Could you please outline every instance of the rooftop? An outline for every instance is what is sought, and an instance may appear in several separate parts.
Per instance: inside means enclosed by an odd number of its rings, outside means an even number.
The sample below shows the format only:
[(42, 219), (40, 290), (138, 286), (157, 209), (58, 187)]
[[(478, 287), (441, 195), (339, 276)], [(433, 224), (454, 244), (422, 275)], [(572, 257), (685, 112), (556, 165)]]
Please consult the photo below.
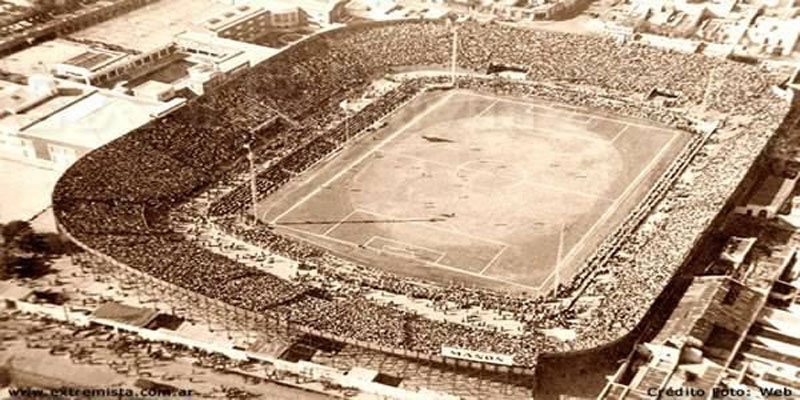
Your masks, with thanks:
[(113, 302), (109, 302), (101, 305), (93, 312), (94, 318), (104, 319), (140, 327), (144, 327), (157, 316), (157, 311), (152, 309), (140, 308)]
[[(599, 397), (605, 399), (649, 398), (651, 390), (688, 388), (701, 389), (708, 393), (717, 386), (726, 373), (726, 369), (737, 350), (737, 344), (750, 328), (757, 315), (764, 306), (765, 295), (749, 288), (741, 283), (726, 276), (709, 276), (695, 278), (664, 326), (653, 340), (642, 344), (632, 356), (634, 360), (630, 360), (622, 369), (631, 368), (632, 375), (618, 373)], [(705, 399), (709, 396), (698, 396)]]
[(92, 71), (98, 70), (120, 59), (126, 57), (124, 53), (98, 49), (87, 49), (86, 51), (61, 63), (82, 68)]
[(181, 48), (200, 48), (214, 54), (214, 57), (209, 57), (211, 62), (218, 63), (222, 71), (226, 71), (228, 66), (236, 67), (245, 60), (249, 61), (252, 66), (265, 60), (278, 52), (278, 50), (271, 48), (233, 40), (217, 37), (212, 34), (193, 31), (187, 31), (175, 36), (175, 40)]
[(743, 263), (750, 251), (758, 239), (753, 237), (747, 238), (732, 236), (727, 241), (720, 257), (723, 260), (737, 265)]
[(720, 328), (719, 332), (725, 330), (741, 336), (746, 330), (751, 317), (758, 311), (763, 295), (730, 278), (721, 276), (696, 277), (672, 313), (669, 320), (652, 342), (658, 344), (664, 344), (676, 337), (687, 338), (692, 337), (702, 343), (706, 344), (715, 340), (714, 332), (697, 328), (712, 325)]
[(170, 89), (174, 87), (170, 84), (166, 83), (155, 80), (150, 80), (152, 81), (147, 81), (135, 87), (136, 94), (142, 94), (146, 97), (150, 96), (151, 99), (153, 96)]
[(67, 106), (81, 98), (88, 89), (65, 81), (58, 81), (58, 87), (55, 93), (49, 94), (38, 92), (29, 86), (4, 81), (0, 81), (0, 131), (14, 133), (27, 127)]
[(771, 207), (777, 209), (786, 201), (793, 191), (797, 178), (786, 178), (781, 176), (769, 175), (762, 182), (750, 198), (749, 203), (756, 206), (767, 207)]
[(230, 5), (222, 1), (208, 0), (170, 0), (156, 2), (140, 8), (128, 13), (123, 17), (112, 19), (80, 31), (72, 35), (74, 37), (104, 42), (135, 49), (144, 52), (157, 48), (171, 42), (174, 36), (184, 31), (201, 29), (202, 22), (228, 9)]
[(245, 3), (240, 5), (234, 6), (219, 14), (210, 18), (203, 23), (203, 26), (207, 29), (215, 32), (223, 29), (238, 21), (248, 18), (266, 11), (264, 7)]
[(57, 39), (29, 47), (0, 59), (0, 69), (9, 72), (21, 74), (26, 76), (32, 73), (49, 73), (51, 66), (73, 60), (79, 63), (90, 52), (91, 48), (84, 44), (61, 39)]
[(797, 260), (797, 250), (794, 248), (785, 248), (778, 251), (772, 251), (769, 257), (762, 257), (750, 267), (746, 276), (743, 280), (746, 285), (752, 288), (764, 291), (769, 289), (776, 280), (788, 269), (793, 267)]
[(20, 136), (46, 139), (50, 141), (66, 143), (90, 149), (98, 147), (119, 137), (149, 121), (152, 115), (161, 111), (165, 106), (161, 103), (110, 92), (94, 90), (68, 106), (56, 111), (20, 132)]
[(334, 2), (327, 0), (251, 0), (250, 3), (254, 5), (261, 6), (272, 11), (280, 12), (281, 11), (287, 11), (293, 9), (300, 8), (314, 18), (322, 21), (327, 20), (327, 15)]

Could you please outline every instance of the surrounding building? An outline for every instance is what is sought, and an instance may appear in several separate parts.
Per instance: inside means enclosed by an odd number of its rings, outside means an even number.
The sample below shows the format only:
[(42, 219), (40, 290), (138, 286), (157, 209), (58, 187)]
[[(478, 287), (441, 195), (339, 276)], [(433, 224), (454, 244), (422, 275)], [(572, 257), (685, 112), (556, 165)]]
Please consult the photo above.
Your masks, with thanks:
[(4, 108), (0, 112), (0, 155), (6, 157), (57, 170), (64, 170), (84, 154), (113, 140), (180, 105), (184, 100), (178, 98), (168, 102), (132, 96), (117, 92), (41, 76), (32, 76), (26, 86), (8, 82), (0, 82), (0, 104)]
[(254, 41), (269, 31), (290, 31), (304, 27), (309, 23), (309, 15), (301, 7), (277, 8), (269, 8), (255, 4), (245, 3), (233, 7), (216, 16), (205, 21), (202, 25), (204, 29), (219, 37), (247, 42)]
[(746, 59), (759, 59), (763, 58), (796, 60), (800, 54), (798, 43), (800, 36), (800, 19), (796, 5), (791, 2), (779, 3), (765, 1), (743, 2), (734, 0), (693, 2), (684, 0), (637, 0), (627, 3), (620, 3), (603, 15), (605, 33), (612, 36), (685, 52), (702, 52), (709, 55)]
[(773, 175), (768, 175), (756, 189), (744, 205), (736, 207), (735, 212), (741, 214), (756, 217), (763, 219), (772, 219), (776, 217), (781, 209), (790, 197), (796, 185), (798, 179), (797, 175), (793, 177), (788, 177)]
[(9, 54), (23, 49), (31, 44), (53, 39), (113, 18), (159, 0), (112, 0), (110, 1), (86, 2), (66, 13), (56, 16), (46, 12), (39, 12), (32, 15), (27, 15), (20, 19), (6, 21), (0, 29), (3, 34), (0, 40), (0, 55)]
[[(726, 108), (763, 110), (794, 99), (791, 88), (800, 90), (800, 68), (791, 76), (755, 69), (728, 72), (743, 79), (714, 80), (719, 61), (674, 52), (712, 54), (756, 64), (766, 58), (788, 65), (798, 56), (800, 28), (796, 2), (641, 0), (614, 3), (614, 17), (598, 24), (616, 41), (646, 44), (669, 52), (575, 36), (510, 34), (509, 27), (568, 17), (589, 4), (583, 0), (46, 0), (39, 3), (67, 10), (62, 17), (34, 10), (0, 18), (0, 159), (59, 175), (94, 149), (112, 143), (85, 160), (105, 160), (86, 172), (80, 160), (56, 189), (51, 212), (60, 231), (83, 250), (60, 261), (76, 269), (35, 281), (0, 282), (0, 318), (43, 318), (47, 325), (77, 330), (66, 343), (87, 331), (132, 337), (144, 360), (160, 358), (150, 349), (164, 344), (198, 355), (191, 368), (210, 361), (217, 372), (284, 383), (285, 377), (351, 396), (410, 399), (521, 398), (539, 384), (547, 367), (567, 381), (584, 373), (596, 378), (588, 396), (609, 399), (791, 396), (800, 390), (800, 237), (794, 237), (800, 224), (800, 158), (786, 154), (783, 164), (797, 164), (747, 187), (736, 169), (753, 166), (768, 139), (760, 118), (788, 121), (783, 113), (725, 114)], [(392, 138), (376, 130), (396, 125), (387, 117), (414, 99), (410, 89), (426, 94), (462, 88), (466, 85), (554, 96), (552, 105), (528, 104), (519, 115), (547, 112), (566, 125), (610, 129), (611, 144), (636, 123), (615, 123), (604, 114), (630, 108), (689, 131), (692, 136), (637, 207), (607, 236), (591, 228), (585, 236), (606, 240), (572, 281), (562, 280), (563, 247), (573, 223), (560, 223), (551, 276), (533, 288), (542, 297), (516, 297), (443, 281), (441, 287), (337, 261), (276, 234), (276, 228), (319, 222), (275, 220), (246, 227), (248, 209), (258, 218), (258, 198), (266, 187), (272, 193), (328, 156), (352, 147), (347, 141), (363, 134), (381, 146)], [(411, 242), (390, 239), (372, 250), (417, 258), (426, 268), (445, 259), (446, 253)], [(97, 361), (54, 341), (43, 348), (74, 363)], [(407, 219), (349, 220), (356, 211), (336, 218), (329, 231), (343, 224), (418, 222)], [(339, 32), (310, 38), (304, 45), (279, 49), (317, 30), (341, 27), (344, 39), (338, 48)], [(605, 357), (609, 365), (552, 368), (565, 353), (564, 364)], [(339, 25), (361, 19), (401, 20), (375, 24), (378, 29)], [(79, 186), (100, 187), (110, 181), (125, 184), (103, 196)], [(147, 376), (138, 356), (120, 374)], [(605, 46), (636, 57), (600, 61)], [(247, 75), (244, 86), (232, 81), (268, 59), (264, 73)], [(510, 247), (506, 246), (485, 258), (479, 277)], [(110, 142), (176, 110), (181, 110), (118, 142)], [(584, 257), (583, 238), (565, 258)], [(457, 214), (446, 210), (426, 222), (444, 222)], [(427, 73), (439, 83), (409, 86)], [(293, 313), (272, 320), (271, 310), (278, 306)], [(452, 52), (451, 76), (438, 71)], [(581, 115), (597, 99), (603, 112)], [(737, 84), (757, 75), (755, 90)], [(658, 71), (670, 57), (686, 61)], [(727, 162), (711, 176), (708, 162)], [(598, 63), (583, 63), (586, 54), (595, 50)], [(635, 180), (647, 180), (656, 159)], [(375, 235), (352, 249), (370, 249)], [(427, 142), (443, 143), (451, 140), (422, 135)], [(25, 343), (50, 340), (48, 331)], [(438, 379), (452, 386), (428, 390)], [(615, 69), (625, 61), (642, 69)], [(552, 57), (537, 57), (544, 49), (555, 49)], [(93, 284), (99, 288), (97, 297), (86, 296)], [(597, 221), (618, 217), (616, 208)], [(663, 250), (644, 247), (663, 240)], [(0, 0), (0, 11), (15, 9)], [(447, 16), (449, 21), (416, 21)], [(685, 85), (667, 85), (690, 76)], [(52, 185), (42, 196), (51, 202)], [(617, 200), (632, 203), (625, 191)], [(205, 286), (216, 278), (225, 284)]]
[[(219, 8), (226, 11), (202, 24), (204, 29), (191, 26), (160, 43), (151, 43), (130, 50), (117, 43), (98, 42), (79, 33), (74, 38), (61, 38), (30, 46), (0, 59), (0, 70), (17, 81), (0, 81), (0, 156), (59, 171), (63, 170), (84, 154), (177, 107), (189, 96), (200, 95), (275, 54), (278, 50), (241, 41), (255, 37), (264, 30), (289, 30), (308, 23), (308, 14), (298, 7), (267, 8), (256, 4), (241, 4)], [(148, 7), (137, 11), (146, 14), (153, 12)]]
[[(744, 257), (737, 257), (737, 268), (729, 272), (738, 278), (727, 275), (709, 275), (695, 278), (661, 330), (649, 341), (639, 344), (634, 352), (611, 379), (597, 399), (686, 398), (762, 398), (791, 395), (800, 389), (800, 313), (797, 307), (800, 266), (797, 262), (797, 249), (784, 247), (771, 249), (768, 257), (744, 262)], [(746, 240), (746, 246), (735, 253), (751, 250), (752, 240)]]

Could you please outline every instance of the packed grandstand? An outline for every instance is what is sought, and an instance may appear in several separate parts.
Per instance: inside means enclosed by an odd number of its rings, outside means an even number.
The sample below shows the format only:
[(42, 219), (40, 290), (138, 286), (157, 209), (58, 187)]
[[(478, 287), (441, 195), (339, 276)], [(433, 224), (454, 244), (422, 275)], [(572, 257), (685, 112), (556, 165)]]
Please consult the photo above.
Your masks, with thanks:
[[(303, 40), (182, 108), (87, 155), (66, 172), (54, 191), (54, 205), (59, 226), (88, 248), (156, 278), (238, 308), (303, 325), (316, 332), (424, 355), (438, 355), (443, 346), (512, 355), (517, 366), (532, 368), (542, 353), (589, 349), (620, 339), (638, 326), (648, 310), (724, 206), (784, 120), (789, 107), (771, 91), (778, 79), (753, 66), (695, 55), (668, 53), (645, 47), (617, 43), (612, 39), (519, 29), (491, 23), (416, 20), (364, 24), (327, 31)], [(363, 265), (354, 266), (320, 249), (277, 234), (265, 225), (247, 227), (239, 217), (249, 205), (250, 187), (235, 178), (248, 170), (245, 143), (253, 146), (260, 169), (256, 181), (258, 196), (266, 196), (339, 148), (347, 139), (340, 102), (365, 92), (372, 82), (400, 68), (446, 71), (451, 56), (453, 29), (458, 29), (458, 69), (455, 86), (491, 93), (533, 97), (649, 120), (693, 132), (693, 140), (633, 214), (586, 261), (584, 268), (555, 292), (537, 297), (497, 293), (487, 290), (424, 282)], [(318, 272), (317, 282), (301, 279), (289, 281), (212, 252), (178, 228), (181, 219), (211, 222), (229, 233), (272, 252), (315, 266)], [(370, 287), (412, 297), (506, 311), (525, 324), (521, 332), (505, 332), (428, 319), (393, 306), (374, 303), (361, 295)], [(450, 82), (450, 76), (408, 78), (349, 119), (352, 131), (365, 130), (428, 87)], [(525, 67), (525, 81), (486, 76), (486, 71), (499, 65)], [(202, 192), (225, 186), (208, 207), (185, 207)], [(699, 110), (723, 122), (713, 135), (693, 118)], [(566, 327), (577, 332), (574, 340), (562, 341), (544, 334), (543, 328)], [(670, 94), (668, 103), (653, 100), (653, 91)], [(734, 122), (726, 122), (726, 116), (737, 116)]]

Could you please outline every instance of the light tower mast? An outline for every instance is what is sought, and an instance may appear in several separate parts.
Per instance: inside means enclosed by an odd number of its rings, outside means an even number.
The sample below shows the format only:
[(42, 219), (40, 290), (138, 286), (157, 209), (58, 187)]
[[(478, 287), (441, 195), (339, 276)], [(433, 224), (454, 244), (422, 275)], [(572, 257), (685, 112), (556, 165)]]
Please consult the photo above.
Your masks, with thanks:
[(458, 42), (458, 31), (455, 23), (452, 23), (451, 27), (453, 32), (452, 54), (451, 59), (451, 81), (452, 85), (455, 85), (456, 75), (457, 58)]
[(250, 176), (251, 208), (252, 216), (251, 225), (255, 226), (258, 217), (257, 214), (257, 192), (255, 162), (251, 144), (247, 142), (244, 146), (247, 151), (247, 157), (249, 162)]
[(714, 89), (715, 80), (715, 76), (719, 67), (715, 66), (709, 75), (709, 78), (704, 92), (702, 108), (704, 112), (708, 111), (709, 103), (711, 99), (711, 94)]

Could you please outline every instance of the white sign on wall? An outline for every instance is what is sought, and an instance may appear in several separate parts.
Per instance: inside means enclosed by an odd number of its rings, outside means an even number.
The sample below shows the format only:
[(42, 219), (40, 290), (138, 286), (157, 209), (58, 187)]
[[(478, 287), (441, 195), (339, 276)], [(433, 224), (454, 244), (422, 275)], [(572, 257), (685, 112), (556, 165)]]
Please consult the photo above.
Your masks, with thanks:
[(497, 364), (509, 366), (513, 365), (513, 356), (506, 355), (502, 354), (481, 352), (477, 351), (461, 349), (444, 346), (442, 346), (441, 355), (445, 357), (454, 358), (477, 362)]

